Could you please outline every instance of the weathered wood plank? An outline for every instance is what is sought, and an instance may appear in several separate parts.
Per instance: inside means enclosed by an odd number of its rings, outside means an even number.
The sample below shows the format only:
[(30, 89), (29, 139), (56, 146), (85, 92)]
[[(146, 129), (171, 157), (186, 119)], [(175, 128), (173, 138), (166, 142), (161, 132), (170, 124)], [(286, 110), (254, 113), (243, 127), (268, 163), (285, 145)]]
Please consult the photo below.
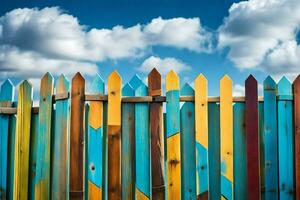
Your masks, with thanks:
[(258, 99), (257, 82), (255, 78), (251, 75), (245, 80), (245, 89), (246, 99), (245, 103), (246, 109), (246, 135), (247, 157), (247, 181), (248, 199), (252, 200), (260, 199), (260, 176), (259, 172), (260, 168), (259, 143), (258, 120)]
[(264, 144), (264, 153), (265, 151), (264, 157), (265, 161), (264, 163), (265, 179), (264, 177), (265, 185), (264, 194), (266, 199), (278, 199), (278, 145), (277, 122), (277, 111), (276, 88), (276, 83), (269, 75), (264, 81), (264, 132), (263, 136)]
[[(0, 199), (6, 199), (8, 194), (7, 193), (7, 182), (8, 176), (7, 178), (8, 166), (8, 146), (9, 140), (8, 142), (9, 136), (9, 116), (7, 115), (0, 114), (0, 161), (1, 159), (0, 166)], [(13, 85), (10, 80), (6, 80), (1, 86), (0, 91), (0, 107), (11, 107), (12, 102), (14, 97), (14, 89)]]
[(196, 143), (196, 170), (197, 176), (196, 174), (197, 186), (197, 199), (208, 199), (209, 180), (208, 151), (208, 112), (207, 114), (208, 108), (208, 102), (207, 97), (208, 93), (207, 88), (207, 81), (205, 77), (201, 74), (195, 79), (195, 111)]
[(220, 199), (221, 193), (221, 175), (220, 148), (220, 115), (219, 104), (215, 103), (209, 103), (208, 106), (208, 127), (209, 135), (208, 133), (209, 151), (209, 167), (210, 165), (209, 174), (209, 199), (211, 200)]
[(8, 175), (7, 189), (8, 187), (7, 194), (7, 198), (8, 200), (12, 200), (13, 198), (14, 179), (14, 161), (15, 147), (16, 129), (16, 116), (14, 115), (10, 115), (9, 124), (9, 137), (8, 142), (9, 140), (8, 149), (8, 172), (7, 177)]
[(51, 170), (50, 165), (51, 165), (50, 160), (50, 155), (51, 133), (52, 105), (52, 100), (54, 79), (50, 73), (46, 73), (41, 80), (40, 94), (39, 107), (39, 127), (37, 137), (38, 148), (37, 150), (35, 186), (34, 199), (38, 200), (41, 199), (46, 200), (50, 199), (50, 174)]
[(234, 176), (235, 180), (234, 189), (234, 199), (247, 199), (247, 175), (246, 177), (247, 171), (247, 159), (246, 140), (245, 119), (245, 103), (244, 103), (238, 102), (240, 103), (235, 103), (233, 110), (234, 114), (234, 144), (233, 142), (234, 150)]
[(258, 110), (259, 128), (259, 133), (260, 157), (260, 179), (261, 195), (260, 199), (263, 200), (265, 200), (265, 194), (264, 190), (265, 186), (265, 169), (264, 165), (265, 161), (265, 153), (264, 146), (265, 146), (263, 138), (264, 130), (264, 104), (263, 102), (259, 102), (258, 105)]
[[(150, 104), (150, 125), (151, 147), (151, 168), (153, 173), (152, 174), (152, 199), (161, 200), (165, 200), (165, 181), (164, 152), (164, 140), (162, 123), (163, 119), (162, 112), (162, 102), (154, 102)], [(153, 97), (162, 95), (161, 86), (161, 76), (159, 72), (154, 68), (148, 76), (148, 95)]]
[(294, 118), (295, 138), (295, 181), (296, 199), (299, 200), (300, 200), (300, 75), (298, 75), (293, 84), (294, 104)]
[(167, 111), (166, 115), (167, 119), (166, 123), (167, 133), (167, 150), (168, 182), (167, 186), (168, 190), (168, 199), (176, 200), (181, 198), (181, 172), (180, 139), (180, 120), (179, 87), (179, 78), (175, 72), (171, 70), (166, 77), (166, 111)]
[(278, 95), (284, 98), (280, 99), (282, 100), (278, 100), (278, 139), (279, 161), (279, 177), (280, 195), (280, 199), (284, 200), (287, 199), (293, 199), (294, 197), (294, 144), (293, 121), (293, 102), (288, 100), (292, 98), (292, 85), (285, 76), (278, 82)]
[[(103, 181), (103, 163), (104, 165), (103, 159), (104, 149), (103, 130), (103, 102), (98, 102), (94, 101), (90, 102), (89, 119), (89, 124), (87, 137), (88, 153), (87, 157), (88, 161), (87, 169), (88, 171), (88, 180), (89, 184), (88, 191), (88, 199), (102, 199)], [(91, 92), (96, 93), (104, 94), (105, 90), (105, 86), (104, 82), (100, 76), (97, 74), (92, 83), (91, 88)]]
[[(135, 164), (135, 155), (134, 151), (135, 147), (135, 105), (131, 103), (122, 103), (122, 146), (121, 144), (122, 152), (122, 164), (122, 199), (134, 200), (135, 198), (134, 193), (135, 195), (135, 170), (134, 172)], [(128, 82), (122, 89), (122, 95), (127, 96), (135, 96), (135, 91)]]
[(108, 199), (113, 200), (121, 200), (121, 90), (122, 80), (118, 73), (115, 71), (109, 76), (108, 83)]
[[(51, 199), (69, 199), (69, 162), (70, 144), (69, 121), (69, 100), (67, 99), (56, 100), (56, 104), (55, 106), (56, 110), (55, 115), (55, 128), (53, 145), (54, 149), (53, 149), (52, 174), (52, 178)], [(56, 94), (64, 93), (69, 92), (70, 84), (66, 77), (62, 74), (57, 81), (56, 86)]]
[[(192, 102), (187, 102), (182, 105), (180, 112), (180, 116), (181, 138), (181, 174), (182, 178), (181, 185), (181, 199), (196, 199), (196, 148), (198, 148), (198, 154), (200, 158), (202, 150), (203, 153), (203, 149), (199, 149), (199, 146), (196, 146), (195, 131), (195, 104)], [(194, 95), (194, 90), (189, 84), (185, 84), (181, 89), (180, 93), (186, 95)], [(202, 167), (208, 167), (207, 166)]]
[(71, 99), (71, 110), (70, 133), (70, 199), (84, 199), (84, 107), (85, 101), (84, 103), (85, 89), (85, 81), (80, 73), (76, 73), (72, 80)]
[[(151, 173), (150, 168), (151, 170), (150, 162), (151, 158), (150, 151), (150, 145), (149, 122), (149, 103), (136, 103), (135, 106), (135, 161), (136, 176), (135, 174), (136, 180), (136, 199), (139, 200), (146, 199), (151, 199)], [(141, 81), (140, 85), (135, 91), (135, 96), (144, 96), (148, 94), (148, 87)]]
[(234, 185), (233, 174), (233, 120), (232, 92), (232, 82), (230, 78), (226, 75), (220, 80), (220, 126), (221, 148), (221, 193), (223, 197), (229, 200), (233, 199), (233, 189)]
[(14, 173), (14, 187), (13, 191), (14, 191), (13, 199), (18, 200), (24, 200), (28, 198), (28, 189), (29, 167), (29, 156), (30, 134), (31, 115), (32, 101), (32, 87), (30, 83), (26, 80), (21, 83), (19, 87), (18, 101), (18, 105), (17, 109), (18, 109), (16, 134), (15, 143), (15, 150)]

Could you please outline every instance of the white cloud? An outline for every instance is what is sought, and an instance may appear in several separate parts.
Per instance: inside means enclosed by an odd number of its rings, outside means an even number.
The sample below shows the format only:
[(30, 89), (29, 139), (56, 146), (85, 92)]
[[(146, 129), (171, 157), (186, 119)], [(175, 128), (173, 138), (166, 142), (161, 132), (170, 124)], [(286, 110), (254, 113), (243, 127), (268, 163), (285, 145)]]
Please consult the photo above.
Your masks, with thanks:
[(219, 48), (229, 48), (229, 52), (228, 57), (234, 62), (236, 66), (242, 69), (247, 68), (261, 68), (273, 74), (296, 71), (296, 70), (300, 63), (298, 58), (300, 56), (296, 39), (299, 27), (300, 27), (300, 4), (299, 0), (251, 0), (238, 3), (234, 3), (229, 10), (229, 16), (224, 19), (224, 23), (219, 28), (218, 44)]
[(145, 73), (149, 73), (154, 67), (164, 76), (172, 70), (173, 70), (177, 73), (179, 73), (183, 71), (186, 71), (191, 69), (188, 65), (184, 63), (180, 60), (175, 58), (170, 57), (162, 58), (152, 56), (148, 58), (147, 58), (138, 69), (140, 71)]
[(69, 73), (73, 73), (78, 70), (86, 74), (94, 74), (98, 71), (95, 63), (110, 59), (120, 59), (137, 57), (145, 54), (149, 48), (155, 45), (168, 46), (175, 48), (182, 48), (197, 52), (210, 51), (211, 47), (211, 34), (202, 27), (199, 18), (181, 18), (165, 19), (159, 18), (153, 19), (150, 23), (142, 25), (138, 24), (131, 27), (116, 26), (111, 29), (105, 29), (89, 28), (80, 24), (77, 18), (65, 12), (57, 7), (49, 7), (42, 9), (32, 9), (26, 8), (13, 10), (0, 17), (0, 71), (1, 75), (37, 77), (49, 70), (52, 74)]
[[(233, 87), (233, 96), (245, 96), (245, 86), (240, 84), (235, 84)], [(258, 84), (258, 95), (261, 96), (263, 95), (263, 86), (262, 84)]]

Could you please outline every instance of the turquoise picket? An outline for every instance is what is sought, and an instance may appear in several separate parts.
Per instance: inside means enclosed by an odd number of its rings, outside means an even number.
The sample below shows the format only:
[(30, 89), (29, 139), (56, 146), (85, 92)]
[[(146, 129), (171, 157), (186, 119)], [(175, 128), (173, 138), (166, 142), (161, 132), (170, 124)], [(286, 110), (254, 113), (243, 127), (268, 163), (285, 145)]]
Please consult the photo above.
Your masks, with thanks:
[[(261, 188), (265, 188), (265, 169), (264, 165), (265, 161), (265, 154), (264, 145), (265, 147), (264, 138), (264, 104), (263, 102), (259, 102), (258, 105), (258, 113), (259, 127), (258, 125), (259, 137), (260, 159), (260, 182)], [(264, 189), (261, 189), (261, 200), (264, 200), (265, 198), (265, 193)]]
[[(122, 199), (134, 200), (135, 190), (135, 184), (134, 180), (135, 172), (134, 170), (135, 166), (134, 162), (135, 158), (134, 159), (135, 152), (134, 154), (135, 136), (135, 125), (134, 121), (135, 113), (135, 105), (132, 103), (123, 103), (122, 106), (122, 141), (121, 139), (122, 145), (121, 144), (122, 152), (121, 160), (122, 159), (121, 165), (122, 171)], [(122, 89), (122, 96), (135, 96), (135, 91), (128, 82)]]
[[(8, 190), (7, 197), (8, 200), (12, 200), (13, 198), (13, 193), (14, 175), (14, 162), (15, 146), (16, 128), (16, 116), (14, 115), (10, 115), (9, 124), (9, 131), (8, 142), (9, 140), (8, 147), (8, 179), (7, 186)], [(13, 107), (15, 107), (14, 103), (13, 102)]]
[[(182, 178), (181, 187), (181, 199), (196, 199), (196, 159), (195, 138), (195, 109), (194, 102), (185, 102), (181, 108), (180, 112), (181, 142), (181, 163), (182, 161), (181, 170), (181, 180)], [(185, 84), (180, 91), (182, 96), (194, 96), (194, 90), (189, 84)], [(204, 162), (199, 165), (203, 166)], [(206, 166), (207, 168), (207, 163)]]
[[(135, 106), (135, 159), (136, 163), (135, 167), (136, 171), (136, 197), (147, 199), (151, 199), (151, 176), (150, 165), (151, 161), (150, 148), (150, 144), (149, 121), (149, 103), (136, 103)], [(142, 82), (139, 87), (135, 91), (135, 96), (148, 96), (148, 90), (147, 86)]]
[[(9, 116), (7, 115), (0, 114), (0, 160), (1, 158), (0, 167), (0, 199), (6, 199), (7, 195), (7, 173), (8, 159), (7, 154), (8, 156), (8, 152), (9, 124)], [(14, 94), (14, 88), (10, 80), (6, 80), (1, 86), (0, 91), (0, 107), (11, 107), (12, 102)]]
[(234, 157), (234, 178), (235, 182), (234, 187), (234, 199), (246, 199), (247, 197), (247, 163), (246, 156), (247, 158), (246, 145), (246, 140), (245, 119), (245, 103), (237, 102), (234, 105), (233, 112), (234, 118), (233, 116), (234, 122), (233, 126), (234, 134), (233, 132), (234, 136), (233, 142), (235, 159)]
[[(69, 123), (69, 99), (61, 99), (56, 101), (55, 106), (55, 117), (55, 122), (53, 138), (52, 142), (53, 146), (52, 172), (51, 195), (52, 199), (69, 199), (69, 155), (70, 138), (68, 125)], [(56, 94), (68, 93), (70, 88), (70, 84), (64, 75), (61, 75), (58, 80), (56, 84)]]
[(278, 154), (279, 160), (279, 176), (280, 196), (279, 194), (281, 200), (293, 199), (294, 197), (294, 153), (294, 143), (293, 120), (293, 113), (292, 90), (292, 85), (286, 77), (283, 77), (278, 84), (278, 148), (279, 156)]
[(264, 157), (265, 161), (264, 163), (265, 173), (265, 199), (278, 199), (278, 146), (277, 140), (278, 142), (277, 125), (277, 111), (276, 88), (276, 83), (269, 75), (264, 82), (264, 132), (263, 136), (264, 144), (264, 153), (265, 151)]
[(139, 87), (144, 84), (140, 77), (138, 75), (134, 75), (130, 80), (129, 83), (131, 87), (135, 90)]
[[(87, 167), (88, 173), (88, 181), (89, 199), (96, 198), (100, 198), (97, 194), (102, 194), (103, 188), (103, 154), (104, 150), (103, 129), (103, 102), (90, 102), (89, 119), (89, 124), (87, 137), (88, 149), (88, 163)], [(105, 84), (102, 78), (97, 74), (91, 85), (91, 92), (95, 94), (104, 94), (105, 90)], [(95, 194), (91, 193), (90, 188), (94, 188)]]
[(35, 189), (36, 171), (37, 156), (38, 146), (38, 129), (39, 123), (38, 125), (39, 118), (39, 114), (37, 113), (33, 113), (31, 116), (30, 144), (30, 148), (29, 165), (29, 190), (28, 188), (29, 199), (34, 199)]
[(219, 104), (211, 102), (212, 103), (208, 103), (208, 127), (209, 135), (208, 133), (209, 139), (209, 167), (210, 165), (209, 173), (209, 199), (211, 200), (220, 199), (221, 195), (221, 189), (220, 185), (221, 185), (220, 179), (221, 174), (220, 173), (221, 169), (220, 160), (220, 109)]

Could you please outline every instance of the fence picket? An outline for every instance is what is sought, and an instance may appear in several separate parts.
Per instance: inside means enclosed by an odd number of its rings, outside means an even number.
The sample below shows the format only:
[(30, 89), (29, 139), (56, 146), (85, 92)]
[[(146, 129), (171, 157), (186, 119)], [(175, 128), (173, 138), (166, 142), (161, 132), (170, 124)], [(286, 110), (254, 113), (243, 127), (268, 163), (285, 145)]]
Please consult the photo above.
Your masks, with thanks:
[(17, 112), (19, 113), (17, 116), (17, 120), (15, 144), (14, 168), (14, 187), (13, 191), (14, 191), (13, 199), (18, 200), (24, 200), (28, 198), (28, 190), (29, 168), (29, 155), (30, 133), (31, 112), (32, 102), (32, 87), (30, 83), (26, 80), (21, 83), (19, 87), (18, 102)]
[(265, 169), (264, 165), (265, 161), (264, 154), (265, 156), (264, 145), (263, 135), (264, 133), (264, 104), (263, 102), (259, 102), (258, 105), (258, 110), (259, 128), (259, 138), (260, 158), (260, 170), (259, 168), (260, 175), (260, 179), (261, 197), (259, 197), (263, 200), (265, 199), (265, 192), (263, 188), (265, 188)]
[[(69, 161), (70, 135), (68, 126), (69, 124), (69, 99), (64, 99), (56, 101), (55, 124), (54, 140), (53, 143), (54, 148), (52, 168), (52, 192), (51, 199), (69, 199)], [(62, 74), (57, 81), (56, 86), (56, 94), (60, 94), (69, 92), (70, 84), (66, 77)]]
[(108, 83), (108, 199), (115, 200), (121, 200), (121, 90), (122, 80), (118, 73), (115, 71), (109, 76)]
[(222, 197), (229, 200), (233, 199), (233, 189), (234, 185), (233, 174), (233, 122), (232, 89), (232, 82), (230, 78), (226, 75), (220, 80), (220, 126), (221, 148), (221, 191)]
[(197, 199), (208, 199), (209, 193), (208, 194), (209, 184), (209, 180), (208, 145), (208, 112), (207, 114), (208, 109), (207, 94), (208, 94), (207, 87), (207, 81), (204, 75), (200, 74), (195, 81), (195, 117), (196, 123), (195, 121), (196, 133), (196, 170), (197, 176), (196, 174), (197, 186)]
[(300, 75), (298, 75), (293, 84), (294, 85), (293, 89), (294, 97), (294, 120), (295, 136), (294, 141), (295, 139), (295, 189), (296, 199), (299, 200), (300, 198)]
[(294, 199), (294, 158), (293, 154), (294, 150), (294, 143), (293, 124), (293, 120), (292, 118), (293, 114), (292, 109), (293, 111), (292, 94), (292, 85), (285, 76), (278, 82), (278, 93), (279, 97), (278, 104), (278, 139), (279, 161), (279, 177), (280, 195), (280, 199), (284, 200), (287, 199)]
[[(1, 159), (0, 166), (0, 199), (6, 199), (7, 197), (7, 183), (8, 175), (7, 177), (8, 165), (8, 158), (9, 128), (9, 116), (0, 114), (0, 161)], [(11, 107), (12, 102), (14, 97), (14, 89), (13, 85), (10, 80), (6, 80), (1, 86), (0, 91), (0, 107)]]
[(264, 132), (263, 136), (264, 144), (264, 153), (265, 151), (264, 157), (265, 161), (264, 163), (265, 179), (264, 177), (265, 183), (265, 191), (264, 191), (266, 199), (278, 199), (278, 151), (277, 153), (278, 148), (278, 144), (277, 123), (277, 111), (276, 88), (276, 83), (269, 75), (264, 82)]
[[(136, 103), (135, 106), (135, 148), (135, 158), (136, 164), (135, 168), (136, 172), (136, 200), (142, 200), (151, 199), (151, 176), (150, 165), (151, 161), (150, 152), (150, 145), (149, 122), (149, 103)], [(139, 87), (135, 91), (135, 96), (148, 96), (148, 87), (142, 82)]]
[[(135, 173), (135, 160), (134, 156), (135, 156), (134, 150), (135, 140), (135, 105), (131, 103), (123, 103), (122, 106), (122, 144), (121, 146), (122, 150), (121, 154), (122, 162), (122, 199), (126, 199), (131, 200), (135, 199), (135, 179), (134, 181)], [(122, 89), (122, 96), (135, 96), (135, 91), (128, 82)]]
[(242, 103), (238, 102), (240, 103), (235, 103), (233, 110), (234, 118), (233, 116), (234, 122), (234, 144), (233, 142), (234, 150), (234, 176), (235, 180), (234, 189), (234, 199), (247, 199), (247, 161), (246, 140), (245, 119), (245, 103)]
[(168, 191), (168, 199), (176, 200), (181, 198), (181, 160), (180, 151), (181, 153), (180, 146), (180, 121), (179, 87), (179, 78), (174, 71), (170, 71), (166, 77), (166, 109), (167, 113), (166, 113), (167, 143), (167, 151), (168, 185), (167, 183)]
[(8, 149), (8, 172), (7, 177), (8, 175), (7, 190), (7, 199), (11, 200), (12, 199), (13, 199), (14, 178), (14, 161), (15, 147), (16, 129), (16, 116), (14, 115), (10, 115), (9, 124), (9, 135), (8, 142), (9, 140)]
[(84, 195), (84, 179), (83, 181), (84, 173), (84, 167), (83, 163), (84, 159), (84, 104), (85, 104), (84, 100), (85, 92), (85, 81), (80, 73), (76, 73), (72, 80), (71, 99), (71, 119), (70, 124), (71, 122), (70, 131), (70, 199), (83, 199)]
[(248, 199), (252, 200), (260, 199), (260, 176), (259, 172), (260, 166), (259, 158), (260, 160), (259, 151), (259, 141), (258, 118), (258, 99), (257, 82), (255, 78), (251, 75), (245, 80), (245, 91), (246, 97), (245, 95), (246, 116), (245, 114), (246, 120), (246, 135), (247, 157), (247, 179)]
[[(195, 128), (195, 104), (192, 102), (185, 102), (181, 108), (180, 113), (181, 140), (181, 174), (182, 178), (181, 189), (181, 199), (196, 199), (196, 163)], [(194, 90), (189, 84), (185, 84), (182, 88), (180, 92), (183, 95), (190, 96), (194, 96)], [(201, 155), (198, 150), (198, 155), (202, 156)], [(206, 165), (202, 167), (207, 167)]]
[[(89, 119), (88, 123), (89, 123), (87, 138), (88, 146), (88, 164), (86, 167), (88, 171), (88, 199), (102, 199), (103, 181), (103, 155), (104, 151), (103, 128), (103, 102), (92, 101), (90, 102)], [(105, 90), (104, 82), (100, 76), (97, 74), (92, 83), (91, 88), (91, 92), (99, 94), (104, 94)]]

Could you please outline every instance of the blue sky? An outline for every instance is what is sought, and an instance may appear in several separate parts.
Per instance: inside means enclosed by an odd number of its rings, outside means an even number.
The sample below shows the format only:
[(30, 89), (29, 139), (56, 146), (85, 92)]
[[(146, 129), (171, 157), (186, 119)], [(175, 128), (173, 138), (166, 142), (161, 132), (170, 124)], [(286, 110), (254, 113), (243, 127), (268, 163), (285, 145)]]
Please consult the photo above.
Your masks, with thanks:
[(180, 76), (182, 85), (186, 82), (192, 82), (199, 73), (203, 73), (209, 81), (209, 95), (219, 95), (219, 80), (224, 74), (228, 74), (234, 81), (234, 90), (236, 95), (243, 95), (243, 89), (244, 81), (249, 74), (254, 74), (260, 84), (269, 73), (278, 80), (282, 75), (286, 75), (292, 80), (300, 70), (300, 50), (298, 42), (298, 31), (300, 24), (300, 3), (296, 0), (252, 0), (248, 1), (216, 0), (187, 1), (179, 0), (171, 1), (167, 0), (163, 1), (153, 0), (143, 2), (135, 0), (101, 1), (81, 1), (75, 0), (71, 3), (67, 1), (43, 1), (5, 0), (1, 2), (0, 13), (0, 81), (10, 77), (16, 85), (21, 79), (29, 78), (35, 87), (39, 87), (39, 78), (48, 70), (56, 77), (63, 72), (70, 78), (78, 70), (84, 74), (88, 82), (92, 79), (93, 75), (98, 72), (106, 81), (108, 76), (116, 68), (122, 76), (124, 85), (137, 72), (144, 80), (152, 66), (156, 66), (164, 77), (169, 69), (175, 69)]

